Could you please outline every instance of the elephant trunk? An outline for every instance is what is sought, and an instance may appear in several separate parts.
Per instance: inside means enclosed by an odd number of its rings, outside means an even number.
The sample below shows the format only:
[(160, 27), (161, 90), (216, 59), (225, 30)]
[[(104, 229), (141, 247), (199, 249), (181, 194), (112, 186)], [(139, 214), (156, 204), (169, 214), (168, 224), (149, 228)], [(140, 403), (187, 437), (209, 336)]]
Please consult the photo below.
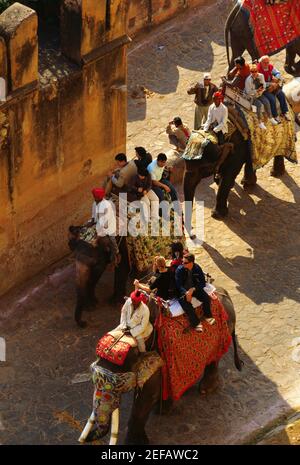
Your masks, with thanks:
[(112, 414), (111, 425), (111, 432), (109, 445), (115, 445), (117, 444), (119, 428), (119, 408), (118, 408), (114, 410)]
[(225, 33), (224, 31), (225, 37), (226, 51), (227, 55), (228, 65), (230, 67), (229, 47), (229, 36), (230, 30), (239, 12), (240, 8), (239, 4), (236, 4), (232, 10), (231, 11), (226, 21), (225, 26)]

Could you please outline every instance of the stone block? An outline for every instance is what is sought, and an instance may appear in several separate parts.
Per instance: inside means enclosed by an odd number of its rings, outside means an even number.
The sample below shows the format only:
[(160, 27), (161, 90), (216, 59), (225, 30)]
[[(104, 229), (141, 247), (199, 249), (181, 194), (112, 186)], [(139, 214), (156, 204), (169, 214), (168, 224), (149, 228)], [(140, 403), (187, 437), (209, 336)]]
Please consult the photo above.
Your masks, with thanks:
[(0, 16), (0, 36), (6, 41), (8, 70), (8, 91), (14, 91), (38, 80), (38, 42), (37, 31), (38, 21), (35, 11), (17, 2), (4, 11)]
[(128, 0), (103, 0), (95, 2), (95, 0), (65, 0), (62, 5), (61, 16), (61, 43), (63, 53), (72, 60), (81, 65), (83, 56), (92, 55), (92, 52), (125, 35), (127, 28), (127, 17), (129, 6)]

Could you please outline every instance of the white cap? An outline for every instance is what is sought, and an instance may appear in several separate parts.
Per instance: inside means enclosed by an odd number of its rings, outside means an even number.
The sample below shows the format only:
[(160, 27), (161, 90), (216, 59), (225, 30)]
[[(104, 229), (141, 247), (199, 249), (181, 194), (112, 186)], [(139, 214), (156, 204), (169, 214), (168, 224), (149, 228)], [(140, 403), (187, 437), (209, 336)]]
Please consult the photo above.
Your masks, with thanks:
[(204, 79), (211, 79), (211, 74), (209, 73), (204, 73), (203, 78)]

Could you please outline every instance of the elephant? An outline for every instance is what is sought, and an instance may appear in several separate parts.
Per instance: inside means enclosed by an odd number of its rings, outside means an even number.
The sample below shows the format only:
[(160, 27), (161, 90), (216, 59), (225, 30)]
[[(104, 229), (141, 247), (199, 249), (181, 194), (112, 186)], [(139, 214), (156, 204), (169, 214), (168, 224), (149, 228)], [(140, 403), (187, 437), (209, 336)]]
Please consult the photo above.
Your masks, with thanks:
[[(145, 430), (147, 420), (152, 409), (160, 404), (161, 396), (161, 371), (159, 368), (146, 382), (142, 389), (135, 389), (134, 401), (127, 428), (125, 443), (133, 445), (144, 444), (149, 444), (149, 439)], [(232, 338), (234, 353), (234, 359), (235, 367), (241, 372), (244, 362), (239, 358), (237, 346), (237, 340), (235, 332), (236, 320), (236, 315), (232, 301), (227, 291), (221, 287), (217, 287), (216, 292), (228, 315), (227, 325)], [(125, 374), (134, 370), (134, 366), (138, 361), (141, 356), (136, 348), (131, 348), (123, 365), (119, 366), (101, 358), (96, 362), (98, 366), (110, 373), (114, 373)], [(206, 366), (202, 377), (199, 384), (199, 394), (205, 394), (213, 390), (217, 387), (217, 379), (218, 371), (217, 364), (214, 362)], [(111, 419), (111, 430), (116, 437), (117, 433), (117, 429), (114, 423), (115, 415), (112, 415), (117, 409), (113, 413), (114, 406), (110, 412), (109, 410), (108, 418), (105, 424), (99, 429), (97, 425), (90, 431), (85, 440), (88, 442), (103, 437), (108, 433)], [(158, 306), (152, 302), (152, 305), (149, 305), (152, 323), (158, 315)], [(172, 401), (164, 401), (167, 408), (166, 413), (172, 407)], [(96, 386), (94, 392), (101, 390), (100, 386)], [(147, 346), (151, 345), (154, 342), (149, 340)], [(116, 443), (116, 438), (110, 444)], [(153, 333), (153, 340), (157, 339)], [(119, 405), (119, 398), (116, 405)], [(101, 395), (101, 399), (105, 396)]]
[[(95, 288), (104, 271), (109, 263), (109, 252), (107, 252), (106, 245), (102, 242), (98, 240), (98, 246), (96, 247), (84, 240), (80, 239), (80, 235), (81, 227), (73, 226), (69, 226), (69, 240), (68, 242), (70, 249), (74, 252), (76, 265), (76, 284), (77, 298), (75, 310), (75, 320), (79, 327), (83, 328), (86, 327), (86, 322), (81, 319), (83, 310), (96, 304), (97, 300), (95, 296)], [(126, 284), (130, 268), (127, 249), (126, 238), (122, 237), (119, 244), (119, 249), (121, 256), (121, 261), (115, 269), (114, 279), (113, 303), (120, 301), (126, 293)]]
[[(247, 18), (240, 9), (240, 5), (237, 3), (228, 15), (225, 25), (225, 40), (227, 57), (229, 68), (230, 69), (234, 68), (234, 59), (243, 54), (247, 50), (253, 61), (261, 58), (254, 42), (253, 35), (248, 22)], [(289, 74), (296, 75), (299, 71), (299, 61), (296, 65), (295, 61), (296, 55), (300, 55), (300, 37), (292, 43), (286, 46), (286, 52), (285, 69)], [(229, 34), (231, 44), (232, 56), (230, 60), (229, 53)]]

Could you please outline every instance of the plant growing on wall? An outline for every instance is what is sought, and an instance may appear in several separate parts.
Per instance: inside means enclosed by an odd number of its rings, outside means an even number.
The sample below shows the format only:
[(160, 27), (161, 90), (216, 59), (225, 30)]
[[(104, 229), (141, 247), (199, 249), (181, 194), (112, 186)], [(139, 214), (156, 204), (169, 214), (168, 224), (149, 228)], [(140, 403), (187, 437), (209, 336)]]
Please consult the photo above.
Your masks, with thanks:
[(15, 0), (0, 0), (0, 13), (1, 13), (7, 8), (14, 3), (15, 3)]

